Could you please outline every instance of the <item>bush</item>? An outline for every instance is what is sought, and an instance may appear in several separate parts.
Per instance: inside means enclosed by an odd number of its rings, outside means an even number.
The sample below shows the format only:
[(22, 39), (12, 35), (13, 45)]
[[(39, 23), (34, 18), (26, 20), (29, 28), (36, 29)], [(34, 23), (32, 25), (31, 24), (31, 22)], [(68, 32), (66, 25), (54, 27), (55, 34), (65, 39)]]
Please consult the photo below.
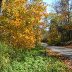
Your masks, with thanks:
[(26, 50), (21, 48), (17, 49), (18, 48), (13, 48), (10, 46), (5, 45), (7, 44), (1, 43), (0, 44), (0, 72), (69, 72), (69, 70), (66, 65), (65, 65), (61, 62), (55, 58), (49, 57), (44, 57), (44, 55), (42, 53), (42, 47), (38, 46), (40, 48), (35, 48), (31, 50), (31, 51), (26, 49)]
[(9, 50), (8, 46), (2, 43), (0, 43), (0, 72), (6, 72), (7, 70), (5, 69), (8, 69), (10, 64), (9, 53), (8, 54)]

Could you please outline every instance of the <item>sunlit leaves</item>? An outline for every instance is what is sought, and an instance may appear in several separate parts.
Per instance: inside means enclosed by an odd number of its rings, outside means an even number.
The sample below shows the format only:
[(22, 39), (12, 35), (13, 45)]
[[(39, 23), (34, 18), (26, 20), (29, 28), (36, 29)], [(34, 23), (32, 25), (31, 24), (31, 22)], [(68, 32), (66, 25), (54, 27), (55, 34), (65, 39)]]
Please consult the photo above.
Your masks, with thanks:
[[(41, 25), (40, 19), (41, 21), (42, 17), (46, 15), (45, 11), (46, 7), (43, 3), (42, 1), (36, 1), (33, 3), (29, 4), (27, 0), (12, 0), (8, 1), (8, 3), (4, 2), (6, 3), (4, 7), (3, 8), (3, 16), (4, 18), (5, 16), (6, 20), (3, 18), (3, 29), (0, 30), (4, 33), (0, 36), (2, 36), (3, 38), (3, 35), (7, 43), (12, 44), (14, 46), (19, 47), (32, 48), (36, 45), (35, 44), (39, 42), (40, 44), (41, 38), (41, 29), (39, 27), (40, 23)], [(5, 32), (3, 30), (4, 28)], [(7, 34), (5, 34), (6, 31)], [(2, 19), (1, 22), (2, 24)]]

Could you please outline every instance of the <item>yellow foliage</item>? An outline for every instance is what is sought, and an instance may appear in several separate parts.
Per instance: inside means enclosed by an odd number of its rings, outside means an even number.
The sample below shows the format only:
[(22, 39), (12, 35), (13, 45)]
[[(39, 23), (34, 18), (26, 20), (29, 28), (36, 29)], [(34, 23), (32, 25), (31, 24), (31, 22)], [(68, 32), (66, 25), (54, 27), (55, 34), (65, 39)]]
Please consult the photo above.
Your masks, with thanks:
[(64, 28), (67, 30), (72, 30), (72, 24), (68, 24), (70, 25), (66, 25)]
[[(34, 47), (36, 43), (40, 43), (42, 35), (41, 37), (41, 31), (39, 27), (41, 18), (46, 14), (44, 14), (46, 7), (47, 6), (44, 6), (42, 2), (37, 2), (30, 4), (27, 3), (27, 0), (11, 0), (9, 1), (8, 2), (8, 3), (4, 5), (4, 4), (3, 2), (4, 7), (3, 5), (3, 16), (2, 20), (0, 17), (1, 21), (2, 24), (0, 26), (1, 30), (0, 28), (0, 38), (1, 36), (4, 40), (5, 41), (9, 44), (12, 44), (13, 46), (20, 47), (28, 48), (32, 48)], [(1, 28), (2, 27), (4, 28)], [(37, 29), (34, 29), (35, 28)]]

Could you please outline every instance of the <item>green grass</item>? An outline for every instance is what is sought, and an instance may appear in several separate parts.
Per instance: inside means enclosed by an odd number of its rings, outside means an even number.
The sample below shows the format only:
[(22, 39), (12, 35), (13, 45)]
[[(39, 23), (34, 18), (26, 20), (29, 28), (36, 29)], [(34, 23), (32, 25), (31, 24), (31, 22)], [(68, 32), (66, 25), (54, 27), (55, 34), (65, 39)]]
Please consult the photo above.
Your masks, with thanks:
[(70, 71), (69, 70), (66, 66), (66, 65), (59, 61), (58, 59), (46, 56), (44, 56), (42, 47), (37, 47), (31, 50), (27, 50), (23, 49), (19, 48), (21, 49), (13, 48), (2, 43), (0, 43), (0, 72), (72, 72)]

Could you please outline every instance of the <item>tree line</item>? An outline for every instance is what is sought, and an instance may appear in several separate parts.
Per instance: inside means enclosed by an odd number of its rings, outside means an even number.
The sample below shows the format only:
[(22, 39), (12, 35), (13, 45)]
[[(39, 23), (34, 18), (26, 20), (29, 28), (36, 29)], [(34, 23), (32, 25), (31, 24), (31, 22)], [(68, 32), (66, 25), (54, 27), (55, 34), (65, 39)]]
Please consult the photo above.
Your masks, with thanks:
[(54, 12), (48, 14), (50, 15), (48, 16), (47, 20), (50, 19), (50, 22), (48, 26), (49, 26), (49, 30), (46, 36), (47, 36), (45, 40), (48, 40), (48, 44), (53, 45), (63, 45), (69, 41), (72, 41), (72, 0), (60, 0), (56, 1), (55, 3), (53, 3), (52, 7), (53, 5)]

